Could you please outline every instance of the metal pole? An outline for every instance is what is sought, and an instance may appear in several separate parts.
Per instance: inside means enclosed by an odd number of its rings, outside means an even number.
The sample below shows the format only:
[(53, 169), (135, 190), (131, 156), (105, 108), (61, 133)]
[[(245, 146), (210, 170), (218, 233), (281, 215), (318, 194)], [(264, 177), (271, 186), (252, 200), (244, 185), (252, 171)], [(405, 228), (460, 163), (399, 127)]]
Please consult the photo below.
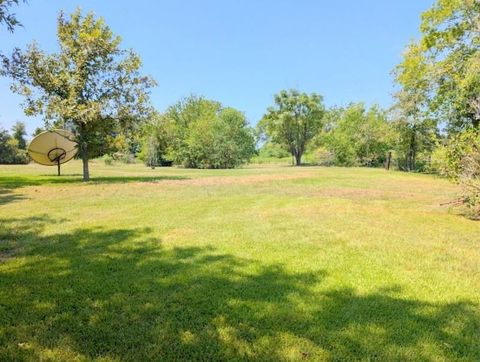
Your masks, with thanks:
[(61, 157), (57, 158), (57, 166), (58, 176), (60, 176), (60, 158)]

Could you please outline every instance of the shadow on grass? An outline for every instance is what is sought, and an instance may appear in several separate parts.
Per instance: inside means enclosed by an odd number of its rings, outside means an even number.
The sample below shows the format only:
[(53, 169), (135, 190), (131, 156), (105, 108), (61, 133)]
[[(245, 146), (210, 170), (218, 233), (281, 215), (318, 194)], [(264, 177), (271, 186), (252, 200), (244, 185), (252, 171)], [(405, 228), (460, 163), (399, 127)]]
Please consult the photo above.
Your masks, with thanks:
[(189, 247), (165, 248), (149, 229), (82, 229), (45, 236), (42, 230), (51, 220), (44, 216), (33, 218), (4, 220), (0, 232), (0, 243), (7, 243), (12, 257), (0, 264), (0, 360), (39, 359), (47, 354), (50, 358), (66, 360), (77, 358), (93, 359), (102, 357), (118, 360), (254, 360), (313, 359), (357, 360), (362, 359), (397, 360), (480, 359), (478, 336), (480, 325), (478, 306), (465, 302), (436, 304), (405, 298), (399, 288), (383, 289), (371, 294), (360, 294), (353, 289), (322, 290), (322, 281), (329, 276), (324, 272), (294, 273), (281, 264), (265, 264), (224, 253), (210, 247)]
[(6, 204), (17, 201), (26, 199), (24, 195), (12, 193), (9, 189), (1, 189), (0, 187), (0, 206)]
[(117, 184), (135, 182), (144, 182), (155, 183), (167, 180), (186, 180), (190, 178), (179, 176), (108, 176), (92, 177), (88, 183), (83, 183), (81, 176), (73, 175), (67, 175), (63, 176), (28, 176), (24, 177), (20, 176), (8, 177), (4, 176), (0, 176), (0, 206), (9, 203), (25, 199), (24, 195), (18, 192), (13, 191), (23, 187), (32, 186), (54, 185), (81, 184)]
[[(81, 176), (33, 176), (25, 177), (16, 176), (12, 177), (0, 177), (0, 190), (5, 189), (13, 189), (28, 186), (55, 185), (53, 184), (83, 184)], [(185, 180), (189, 178), (181, 176), (100, 176), (98, 177), (92, 177), (89, 182), (85, 183), (86, 184), (122, 183), (137, 182), (160, 182), (166, 180)]]

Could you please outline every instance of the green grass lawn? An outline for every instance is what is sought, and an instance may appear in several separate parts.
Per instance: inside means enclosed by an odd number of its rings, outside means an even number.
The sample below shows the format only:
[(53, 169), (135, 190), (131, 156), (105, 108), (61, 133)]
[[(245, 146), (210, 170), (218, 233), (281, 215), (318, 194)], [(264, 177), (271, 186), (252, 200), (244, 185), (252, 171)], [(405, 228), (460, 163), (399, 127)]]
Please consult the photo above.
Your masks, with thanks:
[(92, 183), (82, 184), (79, 161), (64, 165), (65, 176), (55, 177), (56, 169), (39, 166), (0, 166), (0, 360), (9, 360), (239, 360), (449, 360), (480, 361), (480, 224), (441, 204), (453, 200), (458, 190), (445, 180), (426, 175), (408, 174), (374, 169), (262, 166), (231, 170), (188, 170), (173, 168), (149, 169), (141, 165), (104, 166), (99, 161), (91, 164)]

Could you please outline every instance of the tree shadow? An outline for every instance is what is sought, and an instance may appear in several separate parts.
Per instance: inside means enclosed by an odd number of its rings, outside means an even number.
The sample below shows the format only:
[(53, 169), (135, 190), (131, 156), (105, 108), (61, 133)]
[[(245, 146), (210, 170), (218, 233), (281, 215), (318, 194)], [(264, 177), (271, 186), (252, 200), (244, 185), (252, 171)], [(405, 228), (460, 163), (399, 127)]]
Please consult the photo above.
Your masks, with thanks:
[(0, 206), (5, 204), (26, 199), (24, 195), (12, 193), (9, 189), (4, 189), (0, 188)]
[(0, 177), (0, 188), (5, 189), (14, 189), (29, 186), (54, 185), (57, 184), (97, 184), (143, 182), (159, 182), (167, 180), (185, 180), (190, 178), (181, 176), (104, 176), (92, 177), (89, 182), (83, 182), (81, 177), (73, 176), (52, 176), (28, 177), (16, 176)]
[(8, 242), (12, 257), (0, 265), (0, 359), (40, 359), (48, 352), (51, 358), (68, 359), (76, 358), (93, 359), (102, 357), (118, 360), (278, 360), (291, 359), (378, 360), (407, 359), (424, 360), (453, 359), (476, 360), (480, 358), (478, 335), (480, 328), (479, 306), (468, 302), (432, 303), (405, 298), (400, 287), (362, 294), (352, 289), (325, 290), (322, 286), (327, 274), (323, 271), (303, 273), (293, 271), (281, 264), (268, 264), (220, 252), (213, 247), (164, 247), (149, 228), (125, 229), (80, 228), (73, 231), (45, 235), (43, 226), (52, 221), (46, 215), (31, 218), (4, 220), (0, 235), (0, 243)]

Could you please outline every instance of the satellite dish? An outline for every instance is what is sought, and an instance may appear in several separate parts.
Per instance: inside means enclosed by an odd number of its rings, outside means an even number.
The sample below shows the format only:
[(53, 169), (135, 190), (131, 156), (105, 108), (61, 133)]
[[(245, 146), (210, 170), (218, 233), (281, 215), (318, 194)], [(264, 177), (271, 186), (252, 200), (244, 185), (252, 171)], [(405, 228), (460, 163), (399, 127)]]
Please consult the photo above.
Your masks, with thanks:
[(58, 169), (58, 175), (60, 175), (60, 164), (67, 162), (73, 158), (78, 151), (77, 143), (74, 140), (74, 135), (68, 131), (60, 129), (45, 131), (33, 138), (28, 147), (27, 151), (30, 157), (36, 162), (42, 165), (49, 166), (57, 165)]

